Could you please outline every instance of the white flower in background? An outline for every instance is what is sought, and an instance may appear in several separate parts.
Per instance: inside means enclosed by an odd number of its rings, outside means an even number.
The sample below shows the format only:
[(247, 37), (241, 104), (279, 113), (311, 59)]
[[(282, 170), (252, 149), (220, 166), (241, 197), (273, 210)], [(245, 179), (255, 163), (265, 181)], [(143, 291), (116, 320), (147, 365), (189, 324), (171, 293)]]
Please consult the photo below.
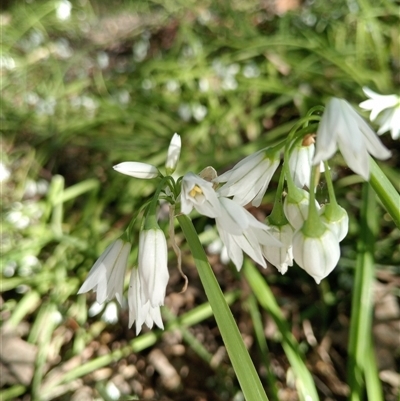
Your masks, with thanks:
[(262, 246), (267, 245), (279, 247), (282, 244), (270, 234), (269, 229), (266, 225), (258, 221), (252, 214), (232, 200), (228, 198), (220, 197), (219, 200), (221, 204), (221, 215), (215, 219), (217, 228), (222, 241), (226, 247), (229, 257), (236, 266), (237, 270), (241, 269), (243, 262), (243, 251), (255, 261), (265, 268), (266, 264), (262, 252)]
[(168, 153), (166, 163), (165, 165), (166, 169), (167, 175), (171, 175), (175, 170), (178, 162), (179, 160), (181, 149), (181, 137), (176, 133), (175, 133), (172, 138), (168, 149)]
[(237, 203), (243, 206), (251, 202), (253, 206), (259, 207), (272, 177), (280, 163), (280, 157), (279, 152), (272, 152), (266, 148), (259, 151), (245, 158), (235, 165), (232, 169), (217, 177), (214, 181), (220, 183), (226, 183), (218, 189), (218, 193), (222, 196), (227, 197), (233, 196), (233, 200)]
[(61, 0), (60, 2), (59, 0), (56, 10), (56, 15), (59, 20), (64, 21), (69, 19), (70, 17), (72, 6), (71, 2), (70, 2), (67, 0)]
[(362, 102), (358, 105), (363, 109), (371, 111), (370, 117), (370, 121), (374, 122), (376, 119), (380, 127), (377, 133), (380, 135), (390, 130), (393, 140), (400, 138), (400, 97), (397, 95), (381, 95), (364, 86), (363, 88), (364, 94), (371, 99)]
[(129, 328), (136, 322), (136, 336), (140, 333), (143, 323), (145, 323), (147, 327), (151, 329), (154, 323), (162, 329), (164, 328), (161, 316), (160, 306), (152, 307), (149, 301), (143, 302), (141, 296), (141, 288), (140, 273), (138, 268), (133, 268), (130, 279), (128, 294), (129, 318)]
[[(297, 200), (291, 197), (290, 191), (284, 202), (284, 212), (287, 219), (292, 226), (296, 230), (301, 228), (308, 216), (309, 208), (309, 193), (302, 189), (298, 189), (298, 193), (301, 198)], [(317, 209), (320, 209), (319, 205), (317, 201), (315, 202)]]
[(108, 246), (101, 256), (95, 263), (91, 269), (85, 281), (78, 291), (78, 295), (89, 291), (93, 289), (97, 293), (96, 300), (100, 304), (112, 299), (115, 296), (119, 303), (122, 304), (123, 283), (129, 255), (131, 248), (131, 244), (121, 239), (118, 239)]
[(340, 257), (340, 250), (338, 238), (334, 232), (325, 225), (325, 230), (320, 236), (316, 237), (307, 236), (302, 230), (298, 230), (294, 235), (293, 240), (293, 253), (294, 259), (299, 266), (304, 269), (307, 273), (313, 277), (317, 284), (330, 273), (336, 266)]
[(120, 173), (141, 179), (150, 179), (158, 177), (160, 174), (158, 168), (150, 164), (139, 162), (123, 162), (119, 164), (114, 166), (113, 165), (113, 169)]
[(168, 265), (167, 267), (168, 257), (167, 244), (164, 232), (160, 229), (150, 228), (152, 229), (144, 229), (140, 232), (139, 237), (138, 267), (141, 283), (141, 299), (144, 306), (148, 300), (150, 302), (150, 306), (154, 308), (164, 304), (166, 288), (169, 278)]
[(181, 199), (181, 212), (184, 214), (188, 214), (192, 211), (193, 207), (201, 214), (213, 218), (217, 217), (221, 212), (218, 197), (213, 187), (212, 183), (191, 172), (189, 172), (183, 176), (182, 182)]
[(287, 271), (289, 266), (293, 266), (293, 259), (292, 242), (294, 231), (290, 224), (286, 224), (278, 226), (267, 224), (270, 229), (269, 233), (275, 238), (282, 244), (280, 247), (265, 245), (262, 248), (262, 252), (267, 261), (274, 265), (281, 274), (285, 274)]
[(369, 153), (378, 159), (386, 159), (390, 157), (391, 153), (381, 142), (375, 133), (364, 120), (352, 107), (348, 102), (342, 99), (335, 98), (331, 98), (327, 104), (317, 131), (316, 151), (314, 156), (313, 163), (315, 165), (332, 157), (338, 148), (341, 152), (347, 164), (353, 171), (361, 176), (367, 181), (369, 178)]
[(336, 235), (340, 243), (346, 236), (348, 232), (349, 218), (346, 210), (338, 205), (326, 204), (321, 207), (320, 211), (320, 215), (321, 221), (327, 225)]

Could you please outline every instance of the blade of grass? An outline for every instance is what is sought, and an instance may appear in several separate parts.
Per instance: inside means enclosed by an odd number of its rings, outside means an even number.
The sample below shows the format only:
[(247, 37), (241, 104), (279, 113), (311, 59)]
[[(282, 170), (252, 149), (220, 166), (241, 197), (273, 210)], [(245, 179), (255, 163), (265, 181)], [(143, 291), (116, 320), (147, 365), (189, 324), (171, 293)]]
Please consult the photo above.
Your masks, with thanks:
[(361, 212), (360, 227), (354, 285), (351, 314), (350, 335), (348, 349), (349, 358), (348, 361), (348, 376), (350, 391), (349, 401), (359, 401), (363, 400), (363, 396), (365, 383), (365, 369), (370, 361), (368, 357), (371, 351), (371, 334), (372, 311), (373, 301), (372, 297), (374, 277), (374, 244), (378, 228), (377, 222), (376, 203), (376, 196), (371, 186), (365, 182), (363, 189), (363, 195)]
[(243, 272), (253, 292), (261, 306), (271, 315), (280, 331), (282, 338), (282, 346), (292, 368), (296, 378), (296, 385), (300, 399), (306, 401), (314, 401), (319, 400), (318, 394), (311, 374), (304, 362), (303, 354), (300, 349), (298, 344), (291, 332), (289, 327), (270, 288), (264, 278), (252, 263), (245, 259)]
[(249, 401), (259, 401), (268, 400), (253, 363), (245, 346), (242, 338), (232, 314), (223, 296), (222, 292), (209, 263), (196, 231), (190, 219), (184, 215), (179, 215), (178, 220), (186, 238), (190, 248), (204, 288), (212, 309), (222, 337), (235, 372), (246, 400)]
[(246, 301), (246, 303), (253, 323), (255, 335), (258, 346), (260, 350), (260, 357), (265, 367), (267, 374), (268, 386), (269, 392), (271, 395), (271, 400), (279, 401), (277, 383), (275, 376), (271, 369), (272, 365), (269, 356), (269, 352), (268, 345), (266, 339), (262, 322), (262, 318), (259, 310), (256, 297), (251, 293)]

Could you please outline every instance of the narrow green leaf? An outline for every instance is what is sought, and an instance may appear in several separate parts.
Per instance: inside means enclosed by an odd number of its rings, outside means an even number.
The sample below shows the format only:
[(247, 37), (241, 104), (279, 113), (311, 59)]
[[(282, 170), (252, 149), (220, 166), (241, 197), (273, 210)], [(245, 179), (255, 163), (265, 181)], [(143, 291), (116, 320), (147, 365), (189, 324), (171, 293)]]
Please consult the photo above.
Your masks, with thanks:
[(232, 314), (224, 298), (223, 294), (212, 270), (194, 227), (190, 219), (184, 215), (179, 215), (178, 220), (186, 238), (190, 248), (204, 288), (212, 309), (222, 337), (232, 364), (244, 395), (247, 401), (264, 401), (268, 400), (256, 370), (247, 350)]

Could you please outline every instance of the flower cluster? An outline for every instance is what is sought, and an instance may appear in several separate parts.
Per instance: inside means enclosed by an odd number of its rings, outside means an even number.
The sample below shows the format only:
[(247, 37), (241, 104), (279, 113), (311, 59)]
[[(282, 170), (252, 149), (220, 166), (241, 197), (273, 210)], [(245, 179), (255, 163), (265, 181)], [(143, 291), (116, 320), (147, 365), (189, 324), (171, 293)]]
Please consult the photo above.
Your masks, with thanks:
[[(139, 236), (138, 266), (132, 268), (129, 284), (128, 295), (129, 317), (129, 328), (136, 322), (136, 334), (140, 333), (143, 323), (152, 329), (154, 322), (158, 327), (163, 328), (160, 308), (164, 303), (166, 288), (169, 279), (167, 245), (165, 234), (158, 225), (156, 217), (156, 209), (158, 198), (158, 193), (148, 208), (144, 224)], [(92, 290), (96, 291), (96, 299), (99, 304), (110, 300), (115, 296), (121, 305), (124, 284), (124, 280), (131, 248), (131, 244), (128, 239), (130, 233), (126, 233), (110, 245), (103, 253), (93, 266), (88, 276), (78, 292), (79, 294)], [(137, 162), (125, 162), (114, 166), (115, 170), (124, 174), (143, 179), (151, 179), (162, 175), (156, 167), (145, 163)], [(165, 165), (167, 173), (172, 174), (179, 160), (181, 145), (181, 138), (176, 133), (171, 140)]]
[[(229, 170), (218, 176), (214, 167), (207, 167), (198, 174), (189, 172), (176, 180), (172, 177), (180, 157), (181, 139), (176, 133), (171, 140), (165, 165), (166, 177), (154, 165), (138, 162), (123, 162), (113, 167), (117, 172), (141, 179), (161, 179), (151, 201), (143, 206), (144, 214), (139, 235), (137, 266), (132, 269), (128, 288), (129, 327), (136, 321), (136, 334), (141, 331), (142, 325), (163, 327), (160, 309), (164, 302), (169, 275), (168, 269), (167, 240), (157, 221), (157, 207), (160, 199), (165, 199), (170, 206), (170, 234), (172, 245), (178, 256), (178, 266), (180, 270), (180, 252), (174, 240), (173, 221), (175, 213), (190, 214), (194, 209), (200, 214), (215, 220), (215, 224), (226, 253), (239, 271), (243, 266), (243, 252), (265, 268), (268, 261), (284, 275), (294, 261), (319, 283), (324, 278), (335, 268), (340, 257), (340, 243), (347, 234), (349, 218), (346, 211), (337, 204), (327, 160), (340, 150), (345, 161), (351, 169), (365, 179), (369, 179), (370, 154), (379, 159), (386, 159), (391, 155), (370, 127), (344, 99), (332, 98), (327, 104), (321, 117), (311, 112), (294, 126), (285, 141), (272, 147), (262, 149), (242, 160)], [(122, 306), (125, 276), (133, 237), (132, 231), (137, 215), (125, 233), (108, 247), (93, 266), (78, 293), (95, 290), (98, 304), (115, 298)], [(260, 221), (245, 208), (250, 202), (255, 208), (260, 205), (271, 181), (284, 157), (273, 210), (264, 223)], [(330, 202), (320, 206), (316, 199), (316, 185), (322, 172), (325, 176)], [(366, 101), (364, 107), (372, 110), (371, 120), (384, 109)], [(398, 134), (398, 121), (390, 125), (393, 131)], [(318, 127), (311, 122), (319, 121)], [(373, 91), (365, 92), (372, 96)]]

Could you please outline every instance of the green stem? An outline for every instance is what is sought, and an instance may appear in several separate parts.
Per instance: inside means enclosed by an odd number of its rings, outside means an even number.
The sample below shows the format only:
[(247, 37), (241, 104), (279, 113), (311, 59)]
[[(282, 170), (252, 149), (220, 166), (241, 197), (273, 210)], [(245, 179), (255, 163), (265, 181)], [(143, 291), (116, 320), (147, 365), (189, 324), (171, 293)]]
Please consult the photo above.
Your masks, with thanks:
[(315, 204), (315, 190), (314, 192), (316, 172), (317, 167), (313, 166), (311, 170), (310, 185), (309, 199), (308, 216), (303, 225), (302, 230), (307, 236), (312, 237), (318, 237), (322, 235), (326, 230), (326, 228), (321, 221), (318, 211)]
[(325, 179), (327, 184), (329, 196), (329, 203), (336, 206), (338, 205), (337, 202), (333, 185), (332, 178), (328, 162), (326, 160), (324, 163), (325, 172), (324, 170)]
[(400, 196), (394, 187), (382, 171), (374, 160), (370, 157), (370, 183), (383, 205), (392, 218), (397, 227), (400, 228)]
[(348, 372), (350, 392), (349, 401), (361, 401), (363, 397), (365, 382), (365, 369), (368, 364), (368, 356), (370, 353), (371, 342), (372, 306), (372, 296), (374, 276), (374, 245), (377, 229), (376, 197), (369, 184), (365, 182), (363, 190), (363, 202), (361, 212), (361, 219), (356, 266), (352, 303), (349, 345), (348, 350), (349, 357), (348, 368)]
[(273, 225), (277, 226), (281, 226), (289, 223), (284, 213), (283, 206), (282, 196), (285, 177), (284, 169), (282, 169), (279, 180), (278, 187), (276, 191), (275, 199), (273, 209), (271, 213), (268, 218), (268, 222)]
[(190, 219), (185, 215), (181, 215), (177, 217), (189, 245), (202, 283), (209, 302), (211, 306), (218, 326), (229, 356), (245, 398), (248, 401), (268, 401), (267, 397), (253, 363), (245, 346), (242, 338), (232, 314), (223, 296), (223, 294), (212, 270), (194, 227)]

